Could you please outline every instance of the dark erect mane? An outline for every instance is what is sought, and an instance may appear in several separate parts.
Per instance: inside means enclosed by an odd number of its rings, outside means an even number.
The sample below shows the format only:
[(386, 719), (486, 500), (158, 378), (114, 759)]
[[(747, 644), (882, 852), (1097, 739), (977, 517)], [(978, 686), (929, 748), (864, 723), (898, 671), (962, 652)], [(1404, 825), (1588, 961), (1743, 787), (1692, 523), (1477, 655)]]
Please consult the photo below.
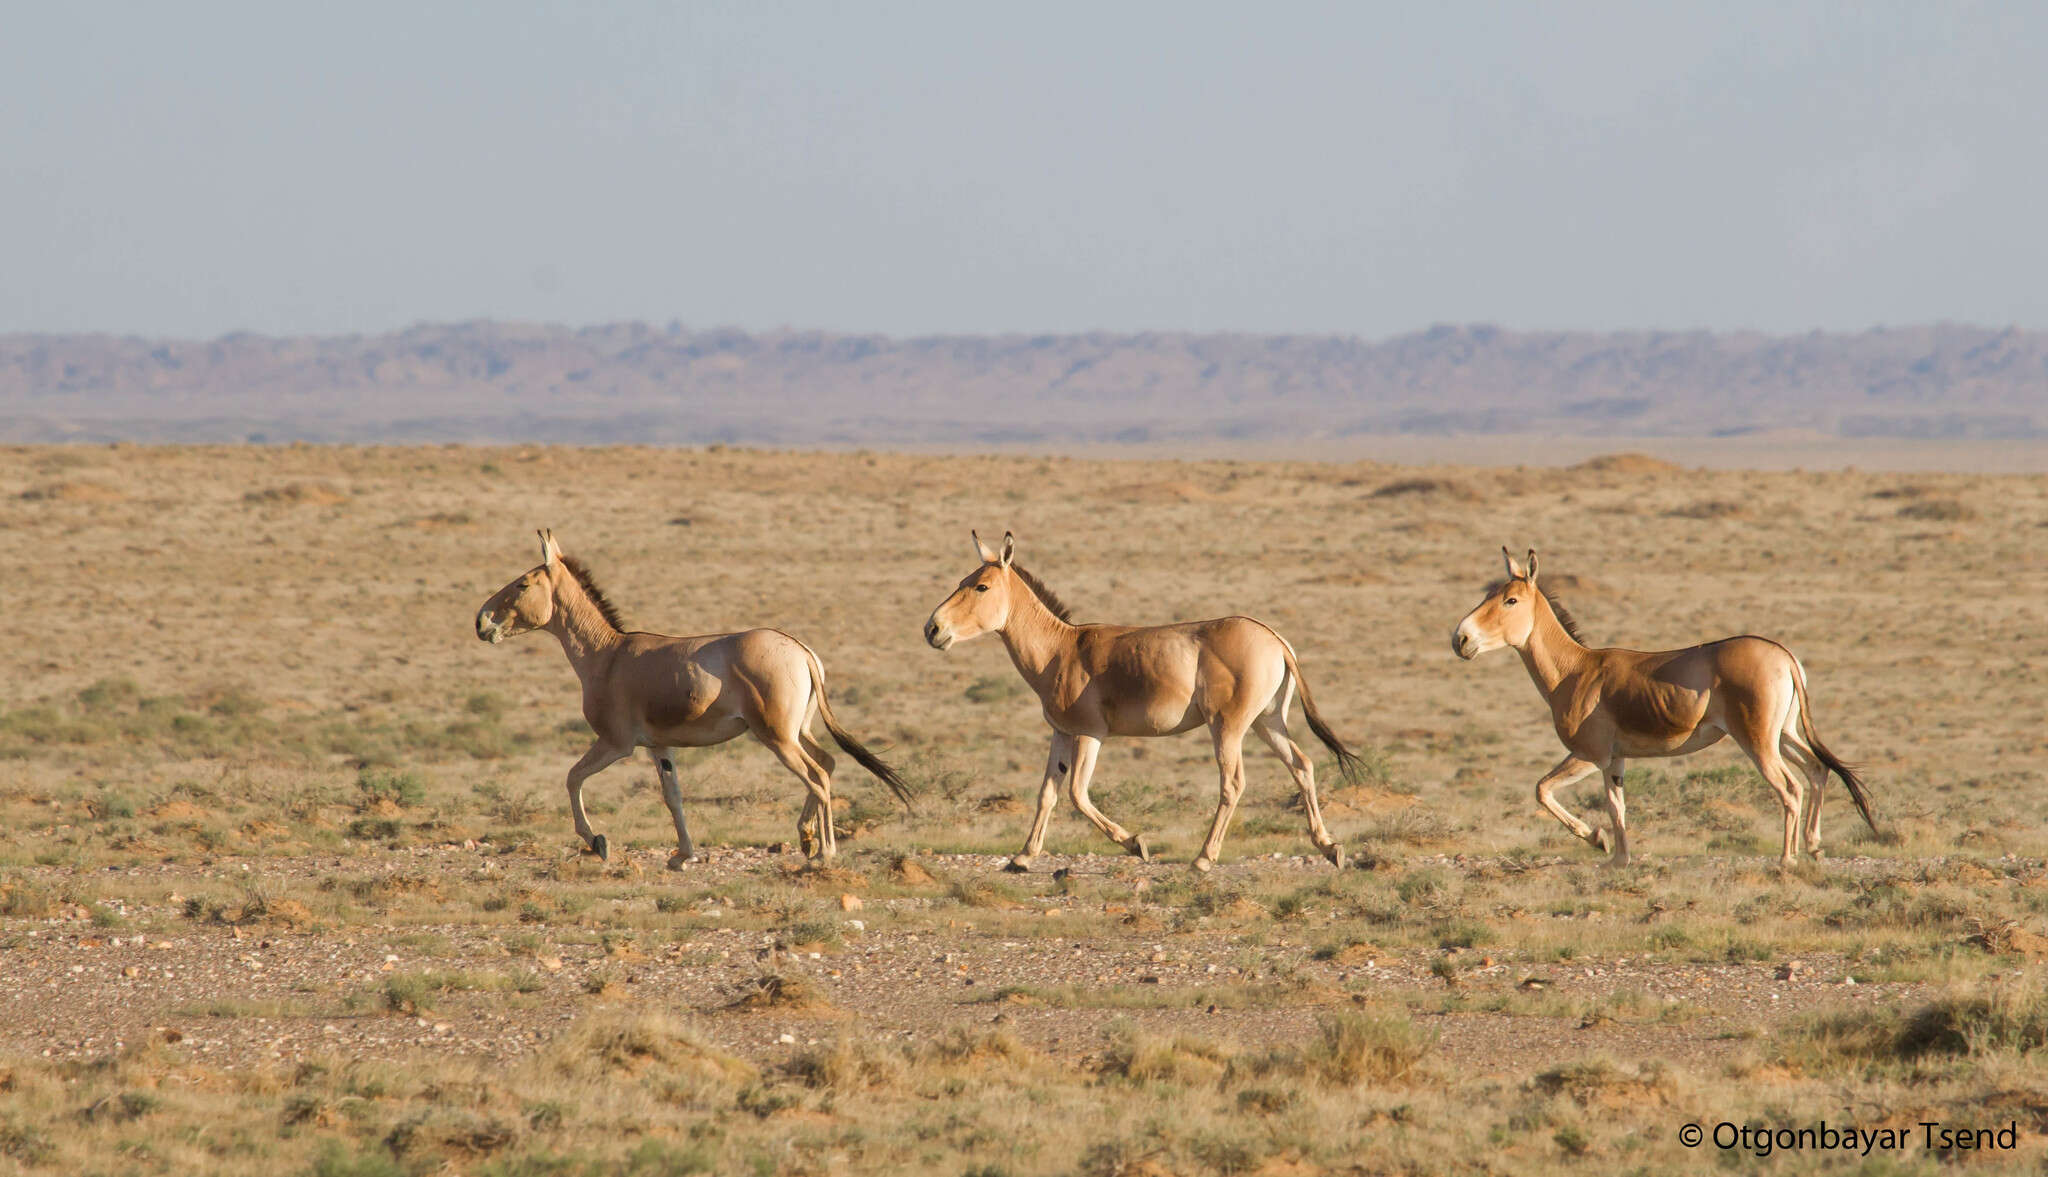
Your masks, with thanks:
[(563, 555), (560, 560), (609, 625), (620, 632), (625, 632), (627, 627), (617, 608), (610, 602), (585, 565), (575, 557)]
[[(1582, 645), (1586, 644), (1573, 616), (1563, 602), (1538, 586), (1537, 591), (1543, 597), (1566, 632), (1575, 641)], [(1483, 600), (1490, 598), (1511, 582), (1504, 578), (1492, 582), (1486, 589)]]
[(1074, 624), (1070, 608), (1037, 578), (1022, 566), (1012, 562), (1010, 568), (1031, 590), (1045, 607), (1061, 621), (1070, 624)]

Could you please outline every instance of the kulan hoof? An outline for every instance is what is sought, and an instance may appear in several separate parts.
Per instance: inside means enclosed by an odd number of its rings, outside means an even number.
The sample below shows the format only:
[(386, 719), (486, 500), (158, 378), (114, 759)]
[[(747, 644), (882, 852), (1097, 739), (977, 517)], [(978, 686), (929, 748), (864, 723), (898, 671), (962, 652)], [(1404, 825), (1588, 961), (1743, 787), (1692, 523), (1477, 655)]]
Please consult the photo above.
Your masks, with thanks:
[(1144, 837), (1139, 834), (1134, 834), (1122, 843), (1128, 854), (1147, 862), (1151, 861), (1151, 856), (1148, 845)]
[(608, 862), (608, 842), (604, 834), (593, 835), (589, 843), (589, 852), (594, 853), (602, 860)]
[(1009, 873), (1028, 873), (1034, 860), (1032, 856), (1020, 854), (1012, 857), (1005, 865), (1003, 869)]
[(1195, 858), (1191, 865), (1193, 870), (1199, 873), (1206, 874), (1212, 870), (1214, 863), (1205, 856)]
[(1339, 869), (1343, 869), (1346, 864), (1345, 854), (1341, 844), (1333, 844), (1323, 848), (1323, 854), (1332, 865)]

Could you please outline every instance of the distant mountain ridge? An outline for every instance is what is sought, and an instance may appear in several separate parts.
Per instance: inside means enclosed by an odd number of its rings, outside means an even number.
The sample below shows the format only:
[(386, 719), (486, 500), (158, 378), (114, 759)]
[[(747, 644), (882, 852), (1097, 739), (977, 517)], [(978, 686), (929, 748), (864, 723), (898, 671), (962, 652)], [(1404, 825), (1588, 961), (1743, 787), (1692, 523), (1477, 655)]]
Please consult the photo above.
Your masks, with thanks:
[(811, 444), (1004, 444), (1336, 437), (1360, 434), (1537, 433), (1598, 436), (1714, 436), (1781, 429), (1850, 436), (1998, 439), (2048, 437), (2048, 332), (1941, 325), (1790, 336), (1703, 332), (1518, 332), (1483, 326), (1443, 326), (1378, 342), (1339, 336), (1178, 333), (890, 337), (798, 331), (752, 332), (629, 323), (580, 328), (472, 321), (367, 336), (273, 337), (239, 334), (203, 342), (94, 335), (0, 335), (0, 438), (9, 441), (516, 441)]

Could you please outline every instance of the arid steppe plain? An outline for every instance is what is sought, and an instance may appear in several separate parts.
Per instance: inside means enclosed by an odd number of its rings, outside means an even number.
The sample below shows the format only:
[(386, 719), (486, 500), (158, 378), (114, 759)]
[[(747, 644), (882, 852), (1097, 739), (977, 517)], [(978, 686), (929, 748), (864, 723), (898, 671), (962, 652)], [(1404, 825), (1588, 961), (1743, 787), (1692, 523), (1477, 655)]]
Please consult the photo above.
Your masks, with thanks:
[[(0, 449), (0, 530), (8, 549), (0, 656), (0, 1165), (46, 1173), (649, 1173), (1248, 1174), (1627, 1171), (2041, 1172), (2048, 1144), (2048, 476), (1707, 470), (1621, 453), (1562, 468), (776, 453), (716, 448), (92, 447)], [(927, 613), (973, 565), (967, 528), (1017, 533), (1020, 559), (1087, 619), (1145, 623), (1247, 612), (1286, 634), (1329, 722), (1367, 755), (1367, 780), (1344, 783), (1317, 744), (1327, 821), (1355, 860), (1340, 872), (1313, 855), (1281, 764), (1248, 747), (1249, 792), (1213, 875), (1187, 869), (1216, 799), (1204, 737), (1107, 744), (1093, 794), (1105, 812), (1149, 836), (1157, 861), (1127, 859), (1063, 804), (1035, 873), (1000, 870), (1025, 835), (1048, 732), (994, 638), (936, 653), (918, 635)], [(1499, 569), (1499, 546), (1531, 547), (1594, 643), (1660, 648), (1749, 631), (1779, 638), (1805, 661), (1820, 734), (1868, 777), (1886, 833), (1873, 838), (1834, 783), (1822, 825), (1829, 857), (1781, 874), (1774, 799), (1732, 746), (1628, 769), (1633, 866), (1611, 871), (1534, 805), (1532, 783), (1560, 754), (1547, 714), (1513, 653), (1458, 662), (1447, 638)], [(672, 834), (647, 760), (612, 767), (585, 790), (610, 863), (578, 852), (561, 779), (586, 742), (574, 676), (549, 636), (480, 644), (471, 621), (483, 598), (537, 561), (541, 525), (589, 563), (635, 626), (679, 634), (773, 624), (817, 648), (839, 718), (921, 789), (915, 815), (841, 755), (838, 862), (808, 870), (793, 846), (799, 784), (751, 741), (688, 753), (681, 768), (692, 832), (709, 861), (665, 871)], [(1726, 1152), (1681, 1144), (1681, 1127), (1902, 1128), (1900, 1148)], [(2015, 1129), (2016, 1148), (1925, 1148), (1920, 1124)], [(1566, 803), (1599, 824), (1596, 790), (1582, 785)]]

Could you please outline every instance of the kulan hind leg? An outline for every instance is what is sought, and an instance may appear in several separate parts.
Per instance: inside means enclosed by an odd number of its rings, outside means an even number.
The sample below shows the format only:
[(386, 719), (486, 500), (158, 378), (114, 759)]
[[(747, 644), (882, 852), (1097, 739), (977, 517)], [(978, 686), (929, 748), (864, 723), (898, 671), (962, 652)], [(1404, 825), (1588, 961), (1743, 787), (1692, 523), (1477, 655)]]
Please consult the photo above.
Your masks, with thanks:
[[(798, 820), (798, 840), (803, 853), (808, 858), (823, 841), (823, 833), (820, 822), (830, 822), (833, 816), (826, 810), (820, 818), (821, 809), (815, 796), (808, 794)], [(799, 743), (807, 757), (823, 768), (828, 777), (836, 772), (836, 761), (806, 733), (799, 735)]]
[(671, 815), (678, 842), (677, 848), (667, 862), (668, 869), (678, 870), (686, 863), (700, 860), (686, 826), (683, 810), (681, 790), (675, 765), (676, 749), (664, 747), (652, 749), (662, 789), (664, 802)]
[(1755, 733), (1737, 732), (1737, 739), (1780, 801), (1783, 812), (1783, 832), (1781, 867), (1790, 869), (1796, 862), (1805, 789), (1803, 779), (1781, 755), (1776, 732)]
[(1341, 868), (1344, 864), (1343, 849), (1328, 832), (1320, 812), (1312, 762), (1291, 739), (1283, 716), (1276, 712), (1263, 716), (1254, 722), (1253, 728), (1286, 766), (1297, 785), (1306, 814), (1312, 843), (1333, 864)]
[(1788, 731), (1780, 743), (1781, 758), (1805, 775), (1807, 786), (1803, 818), (1803, 836), (1806, 852), (1816, 859), (1822, 856), (1819, 823), (1828, 770), (1810, 748)]
[(1206, 872), (1212, 869), (1219, 856), (1224, 837), (1246, 785), (1242, 761), (1242, 741), (1248, 724), (1226, 726), (1225, 720), (1219, 717), (1211, 720), (1210, 724), (1219, 774), (1219, 802), (1211, 830), (1201, 851), (1192, 864), (1197, 871)]
[(1617, 756), (1605, 769), (1605, 803), (1610, 817), (1613, 843), (1609, 864), (1613, 866), (1626, 866), (1629, 861), (1629, 853), (1627, 844), (1625, 800), (1623, 791), (1624, 761)]
[(815, 853), (808, 856), (815, 862), (829, 862), (836, 853), (836, 837), (832, 817), (831, 780), (824, 768), (808, 757), (797, 740), (768, 733), (761, 739), (784, 765), (804, 782), (811, 796), (804, 810), (817, 822), (818, 840)]

